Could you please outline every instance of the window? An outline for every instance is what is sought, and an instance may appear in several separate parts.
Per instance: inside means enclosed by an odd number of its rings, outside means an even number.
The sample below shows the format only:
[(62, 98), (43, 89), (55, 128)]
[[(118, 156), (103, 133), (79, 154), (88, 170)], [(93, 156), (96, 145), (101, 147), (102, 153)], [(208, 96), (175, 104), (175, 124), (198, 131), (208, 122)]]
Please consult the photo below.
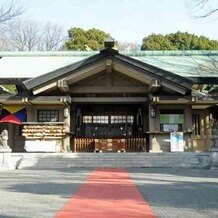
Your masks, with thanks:
[(193, 132), (194, 135), (200, 135), (200, 114), (193, 114), (192, 117)]
[(111, 116), (111, 121), (112, 125), (114, 123), (126, 123), (126, 116)]
[(134, 120), (134, 116), (127, 116), (127, 123), (133, 124)]
[(131, 136), (133, 133), (133, 128), (132, 126), (134, 122), (134, 116), (130, 115), (107, 115), (109, 116), (101, 115), (97, 116), (96, 114), (95, 116), (89, 115), (84, 115), (83, 118), (83, 124), (84, 136), (90, 137), (93, 136), (112, 136), (116, 137), (121, 136), (127, 136), (125, 135)]
[(91, 123), (92, 123), (92, 116), (83, 116), (83, 123), (88, 123), (86, 124)]
[(108, 124), (109, 122), (109, 117), (107, 116), (93, 116), (93, 123), (95, 123)]
[(37, 121), (40, 122), (59, 122), (59, 110), (38, 110), (37, 113)]
[(123, 124), (128, 123), (129, 123), (133, 124), (134, 120), (134, 116), (111, 116), (111, 124), (125, 123)]

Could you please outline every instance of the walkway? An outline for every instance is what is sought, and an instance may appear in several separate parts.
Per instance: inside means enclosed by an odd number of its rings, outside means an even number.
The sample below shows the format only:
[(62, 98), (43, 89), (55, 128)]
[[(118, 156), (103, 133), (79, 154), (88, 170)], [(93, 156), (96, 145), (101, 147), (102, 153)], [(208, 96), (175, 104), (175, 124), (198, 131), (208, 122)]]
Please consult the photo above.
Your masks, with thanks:
[[(57, 168), (52, 170), (20, 170), (2, 171), (0, 177), (0, 217), (39, 218), (39, 217), (48, 218), (60, 217), (67, 208), (63, 208), (65, 204), (69, 209), (69, 214), (72, 209), (69, 205), (76, 200), (85, 200), (88, 204), (84, 206), (79, 205), (79, 209), (75, 208), (81, 214), (72, 217), (84, 217), (90, 209), (91, 202), (95, 211), (94, 218), (101, 213), (103, 209), (108, 208), (104, 205), (113, 205), (113, 209), (109, 209), (108, 213), (119, 212), (120, 217), (124, 217), (123, 213), (128, 213), (126, 217), (137, 216), (146, 217), (150, 210), (147, 210), (147, 205), (144, 199), (146, 199), (157, 217), (166, 218), (182, 218), (186, 217), (203, 218), (211, 218), (218, 217), (218, 170), (165, 168), (129, 168), (125, 171), (121, 169), (111, 169), (105, 172), (105, 169), (99, 169), (95, 171), (91, 168), (75, 168), (61, 169)], [(90, 191), (89, 187), (95, 187)], [(98, 192), (98, 196), (94, 193)], [(92, 215), (91, 211), (88, 215)], [(94, 174), (99, 176), (94, 177)], [(81, 196), (85, 197), (79, 199)], [(96, 211), (99, 211), (97, 215)]]
[(98, 168), (92, 172), (85, 182), (72, 197), (66, 204), (62, 210), (56, 215), (56, 218), (72, 217), (89, 218), (109, 218), (135, 217), (133, 218), (141, 217), (152, 218), (156, 217), (153, 212), (151, 208), (135, 186), (129, 174), (124, 169), (120, 168)]

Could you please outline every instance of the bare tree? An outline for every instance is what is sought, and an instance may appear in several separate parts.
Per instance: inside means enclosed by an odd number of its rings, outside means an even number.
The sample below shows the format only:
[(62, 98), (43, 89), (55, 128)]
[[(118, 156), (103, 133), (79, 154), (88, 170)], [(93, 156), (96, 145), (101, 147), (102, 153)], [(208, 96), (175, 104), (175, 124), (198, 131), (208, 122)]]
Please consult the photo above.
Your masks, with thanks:
[(38, 23), (37, 23), (33, 21), (27, 21), (23, 22), (19, 21), (20, 22), (15, 22), (11, 25), (7, 35), (11, 45), (12, 49), (13, 50), (24, 51), (28, 51), (37, 50), (38, 44), (41, 40), (42, 34), (40, 29)]
[(9, 39), (7, 38), (8, 37), (3, 34), (1, 34), (0, 37), (0, 51), (6, 51), (11, 50), (10, 43)]
[(41, 44), (39, 48), (40, 50), (44, 50), (48, 51), (57, 50), (61, 47), (64, 41), (65, 39), (66, 41), (66, 35), (65, 37), (63, 31), (64, 33), (63, 27), (57, 24), (49, 22), (47, 22), (44, 26), (42, 32), (43, 32)]
[(13, 0), (9, 1), (0, 1), (0, 24), (4, 24), (8, 22), (9, 21), (13, 20), (14, 18), (18, 17), (24, 13), (24, 7), (18, 3), (18, 1), (17, 0), (15, 4), (15, 1)]
[(202, 18), (208, 17), (216, 12), (218, 12), (218, 5), (214, 6), (212, 5), (212, 1), (210, 0), (187, 0), (187, 5), (191, 12), (191, 13), (196, 14), (195, 17)]
[(57, 24), (53, 24), (49, 22), (47, 22), (44, 26), (37, 22), (29, 20), (24, 20), (26, 21), (19, 20), (21, 21), (14, 22), (10, 25), (5, 35), (1, 37), (0, 35), (0, 51), (1, 49), (2, 51), (1, 44), (1, 40), (3, 45), (2, 47), (7, 48), (7, 50), (19, 51), (32, 51), (36, 50), (45, 51), (59, 50), (64, 42), (66, 38), (64, 35), (63, 31), (63, 27)]
[(40, 50), (44, 50), (48, 51), (60, 49), (65, 40), (68, 37), (64, 35), (64, 28), (60, 25), (48, 22), (44, 25), (34, 21), (28, 20), (24, 20), (14, 21), (14, 17), (15, 19), (24, 13), (24, 7), (20, 4), (20, 0), (0, 0), (0, 50), (25, 51)]

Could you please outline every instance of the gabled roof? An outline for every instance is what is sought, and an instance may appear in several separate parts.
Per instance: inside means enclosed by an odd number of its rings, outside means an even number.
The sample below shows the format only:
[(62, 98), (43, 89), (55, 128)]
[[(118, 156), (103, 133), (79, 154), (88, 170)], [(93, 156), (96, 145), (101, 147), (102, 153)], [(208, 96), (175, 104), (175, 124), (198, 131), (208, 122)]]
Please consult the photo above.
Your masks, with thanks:
[(97, 63), (104, 60), (103, 64), (106, 68), (106, 59), (111, 59), (115, 65), (121, 63), (121, 67), (125, 68), (129, 71), (133, 71), (132, 77), (136, 77), (133, 74), (138, 74), (138, 78), (148, 79), (150, 81), (155, 80), (160, 81), (163, 85), (167, 86), (172, 87), (178, 86), (181, 93), (186, 93), (186, 91), (190, 90), (192, 86), (192, 81), (186, 78), (174, 74), (170, 72), (143, 62), (124, 55), (118, 53), (118, 51), (111, 48), (106, 48), (100, 52), (88, 58), (78, 62), (69, 65), (64, 67), (42, 75), (28, 80), (24, 82), (24, 83), (28, 89), (32, 90), (40, 86), (41, 87), (45, 85), (58, 80), (63, 79), (70, 75), (77, 73), (81, 68), (83, 72), (86, 72), (88, 67)]
[[(134, 52), (118, 52), (121, 54), (157, 67), (181, 76), (191, 78), (198, 82), (208, 80), (203, 80), (203, 78), (218, 78), (218, 51), (138, 51)], [(100, 52), (72, 51), (74, 52), (64, 51), (58, 51), (56, 52), (0, 52), (0, 57), (2, 57), (0, 60), (0, 79), (5, 78), (32, 78), (43, 74), (48, 73), (77, 62), (85, 59), (99, 53)], [(215, 82), (213, 80), (209, 82)]]

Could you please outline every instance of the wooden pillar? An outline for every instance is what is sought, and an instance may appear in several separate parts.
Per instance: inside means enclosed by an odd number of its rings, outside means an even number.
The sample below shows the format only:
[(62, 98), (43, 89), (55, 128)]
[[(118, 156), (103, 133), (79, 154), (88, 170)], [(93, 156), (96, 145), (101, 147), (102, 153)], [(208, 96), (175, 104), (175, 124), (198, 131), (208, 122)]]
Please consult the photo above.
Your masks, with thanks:
[(71, 104), (70, 107), (70, 127), (71, 137), (70, 141), (71, 143), (71, 147), (72, 151), (76, 152), (76, 143), (75, 139), (76, 129), (76, 104)]
[[(70, 132), (70, 106), (65, 106), (63, 110), (64, 122), (65, 122), (64, 127), (65, 127), (65, 131), (68, 133)], [(67, 134), (66, 138), (63, 141), (63, 152), (66, 152), (70, 150), (70, 136), (71, 135)]]
[(211, 141), (211, 131), (210, 120), (210, 116), (209, 112), (208, 112), (205, 117), (205, 128), (206, 140), (206, 144), (207, 148), (211, 147), (212, 142)]
[[(149, 131), (150, 133), (152, 132), (156, 132), (160, 131), (159, 118), (158, 108), (155, 105), (155, 115), (153, 118), (151, 115), (151, 111), (152, 107), (154, 110), (154, 105), (149, 105), (148, 111), (149, 127)], [(157, 140), (156, 141), (155, 136), (154, 134), (149, 134), (149, 150), (152, 150), (152, 148), (160, 146), (159, 145), (159, 144)]]
[(192, 110), (191, 105), (186, 105), (184, 111), (184, 126), (183, 131), (187, 132), (190, 132), (190, 135), (189, 133), (187, 134), (187, 138), (185, 144), (185, 146), (188, 150), (193, 149), (191, 137), (192, 125)]
[(27, 112), (27, 122), (36, 122), (37, 120), (37, 114), (35, 109), (31, 106), (27, 106), (26, 108)]

